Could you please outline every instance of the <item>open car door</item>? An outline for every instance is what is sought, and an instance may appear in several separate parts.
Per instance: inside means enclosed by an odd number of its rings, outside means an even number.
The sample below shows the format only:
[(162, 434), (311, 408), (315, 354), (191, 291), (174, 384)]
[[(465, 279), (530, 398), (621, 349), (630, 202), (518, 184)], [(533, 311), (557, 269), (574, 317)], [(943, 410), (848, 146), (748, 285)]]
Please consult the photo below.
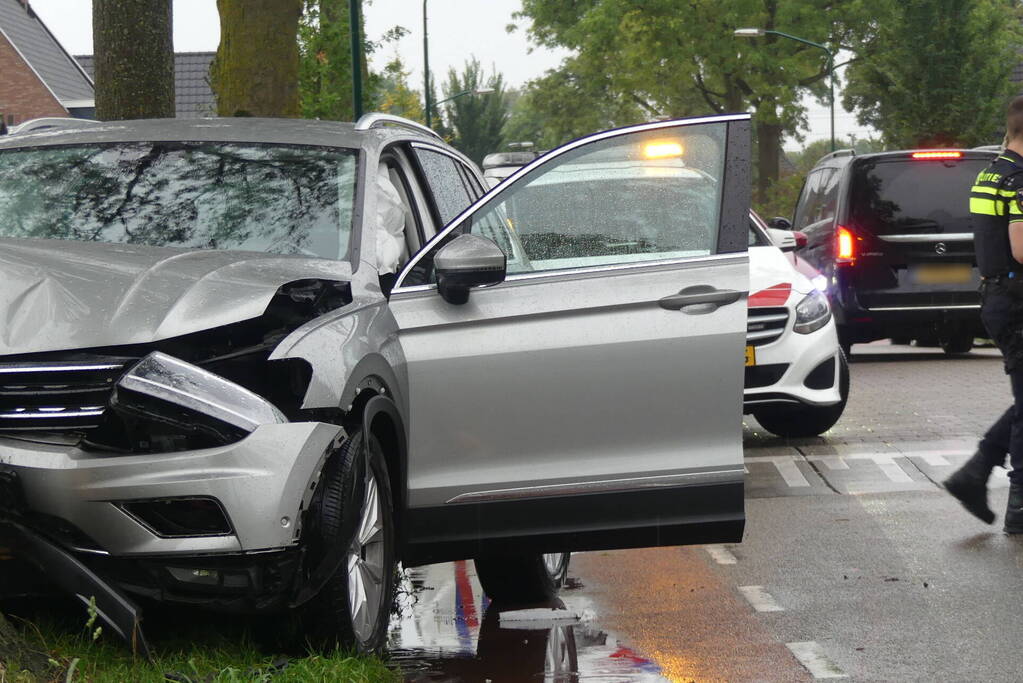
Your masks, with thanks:
[(460, 215), (419, 253), (401, 273), (390, 302), (406, 361), (409, 405), (408, 512), (404, 530), (408, 563), (433, 562), (497, 552), (547, 552), (739, 541), (744, 524), (741, 418), (746, 321), (750, 122), (747, 114), (651, 123), (604, 132), (571, 143), (536, 160)]

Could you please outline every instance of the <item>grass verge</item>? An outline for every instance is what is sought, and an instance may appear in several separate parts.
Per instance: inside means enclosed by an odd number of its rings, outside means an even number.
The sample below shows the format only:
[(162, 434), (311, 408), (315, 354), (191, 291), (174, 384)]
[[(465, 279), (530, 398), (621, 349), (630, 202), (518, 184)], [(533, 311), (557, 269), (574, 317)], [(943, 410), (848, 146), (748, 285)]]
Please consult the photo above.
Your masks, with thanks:
[(10, 619), (30, 647), (44, 653), (49, 660), (49, 669), (43, 674), (29, 675), (6, 670), (0, 660), (0, 683), (83, 682), (95, 683), (150, 682), (207, 683), (294, 682), (397, 682), (401, 677), (379, 659), (359, 657), (340, 651), (326, 655), (300, 653), (287, 657), (268, 651), (258, 643), (244, 617), (231, 618), (194, 612), (179, 614), (154, 614), (147, 621), (147, 633), (156, 661), (133, 657), (128, 647), (116, 636), (96, 631), (96, 626), (86, 627), (88, 615), (62, 601), (49, 608), (48, 602), (29, 605), (15, 605)]

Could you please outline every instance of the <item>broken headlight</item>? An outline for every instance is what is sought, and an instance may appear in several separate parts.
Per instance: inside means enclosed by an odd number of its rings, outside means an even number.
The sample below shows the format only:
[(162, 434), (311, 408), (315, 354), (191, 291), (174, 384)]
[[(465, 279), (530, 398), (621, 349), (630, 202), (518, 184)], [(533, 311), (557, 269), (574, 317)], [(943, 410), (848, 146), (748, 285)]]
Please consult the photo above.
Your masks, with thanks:
[(133, 453), (166, 452), (219, 446), (240, 441), (262, 424), (287, 423), (288, 419), (278, 408), (254, 392), (199, 367), (159, 352), (152, 352), (121, 377), (112, 394), (104, 423), (89, 440), (94, 445), (102, 445)]

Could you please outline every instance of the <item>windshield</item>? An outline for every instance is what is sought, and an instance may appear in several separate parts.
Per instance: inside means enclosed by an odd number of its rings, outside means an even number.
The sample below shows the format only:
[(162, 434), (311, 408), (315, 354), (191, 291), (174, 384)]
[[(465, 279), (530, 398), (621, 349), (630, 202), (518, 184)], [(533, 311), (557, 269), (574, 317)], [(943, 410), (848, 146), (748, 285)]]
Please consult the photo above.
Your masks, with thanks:
[(969, 198), (970, 190), (979, 172), (991, 162), (987, 159), (965, 159), (954, 161), (942, 161), (901, 159), (897, 160), (871, 160), (858, 163), (854, 168), (850, 206), (850, 222), (858, 228), (880, 235), (908, 232), (937, 233), (961, 233), (972, 232), (969, 215)]
[(356, 180), (356, 151), (272, 145), (163, 142), (32, 148), (0, 153), (0, 237), (72, 240), (194, 249), (212, 249), (307, 255), (335, 259), (344, 258), (348, 251)]

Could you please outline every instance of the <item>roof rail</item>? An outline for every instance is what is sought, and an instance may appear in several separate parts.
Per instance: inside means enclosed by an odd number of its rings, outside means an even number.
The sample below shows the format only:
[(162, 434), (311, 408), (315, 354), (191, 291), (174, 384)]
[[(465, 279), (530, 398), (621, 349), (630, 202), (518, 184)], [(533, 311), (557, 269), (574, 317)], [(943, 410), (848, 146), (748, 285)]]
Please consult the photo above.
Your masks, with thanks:
[(981, 145), (983, 146), (972, 147), (973, 150), (1001, 152), (1003, 148), (1002, 145)]
[(848, 156), (852, 157), (857, 155), (854, 149), (849, 148), (847, 149), (835, 150), (821, 157), (817, 162), (818, 164), (827, 159)]
[(382, 113), (368, 113), (359, 118), (355, 125), (355, 130), (363, 131), (385, 126), (390, 125), (406, 128), (429, 135), (438, 139), (442, 139), (440, 135), (428, 127), (415, 121), (394, 115)]
[(69, 117), (44, 117), (30, 120), (13, 127), (9, 131), (9, 135), (24, 134), (31, 133), (51, 129), (69, 129), (84, 128), (101, 123), (94, 120)]

